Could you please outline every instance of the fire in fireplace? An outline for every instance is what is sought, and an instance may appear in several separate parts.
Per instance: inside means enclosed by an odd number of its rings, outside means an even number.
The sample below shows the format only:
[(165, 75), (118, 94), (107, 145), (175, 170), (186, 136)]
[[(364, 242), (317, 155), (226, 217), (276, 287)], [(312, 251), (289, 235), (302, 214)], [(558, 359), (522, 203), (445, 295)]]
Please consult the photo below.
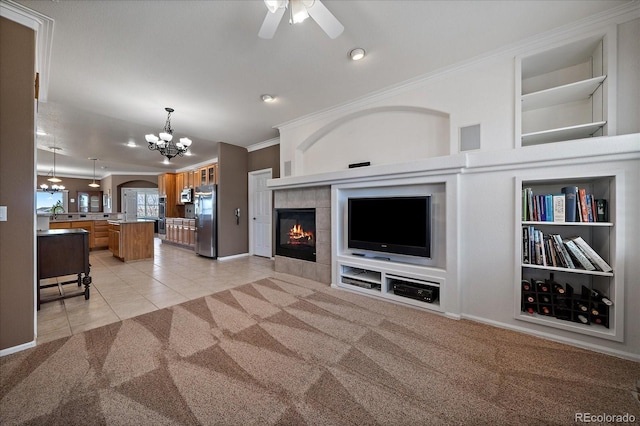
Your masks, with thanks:
[(316, 261), (315, 242), (315, 209), (276, 209), (276, 255), (283, 256), (312, 261)]

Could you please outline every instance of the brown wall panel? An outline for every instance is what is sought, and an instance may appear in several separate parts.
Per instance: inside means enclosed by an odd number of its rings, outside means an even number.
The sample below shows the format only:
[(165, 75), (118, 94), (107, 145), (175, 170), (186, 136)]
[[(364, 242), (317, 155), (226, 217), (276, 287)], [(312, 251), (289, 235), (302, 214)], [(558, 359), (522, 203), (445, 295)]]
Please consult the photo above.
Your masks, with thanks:
[(7, 222), (0, 222), (0, 351), (34, 341), (34, 296), (35, 292), (34, 271), (35, 185), (34, 104), (35, 92), (35, 31), (5, 18), (0, 18), (0, 205), (7, 206)]
[(271, 168), (273, 172), (272, 178), (280, 178), (280, 144), (254, 151), (248, 153), (248, 172)]
[[(219, 142), (218, 197), (218, 256), (222, 257), (248, 253), (248, 153), (246, 148)], [(236, 208), (241, 208), (241, 217), (238, 225), (234, 212)]]

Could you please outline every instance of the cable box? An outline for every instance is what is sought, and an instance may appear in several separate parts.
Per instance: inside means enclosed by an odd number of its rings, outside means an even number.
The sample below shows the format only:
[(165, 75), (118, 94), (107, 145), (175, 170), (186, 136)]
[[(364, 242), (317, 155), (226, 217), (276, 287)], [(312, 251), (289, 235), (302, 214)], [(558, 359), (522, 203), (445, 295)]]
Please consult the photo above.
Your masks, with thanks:
[(435, 302), (439, 296), (439, 288), (434, 286), (414, 284), (396, 280), (390, 280), (395, 295), (411, 298), (429, 303)]
[(342, 282), (348, 284), (357, 286), (362, 288), (371, 289), (380, 289), (381, 285), (379, 284), (366, 281), (364, 281), (352, 278), (343, 276), (342, 278)]

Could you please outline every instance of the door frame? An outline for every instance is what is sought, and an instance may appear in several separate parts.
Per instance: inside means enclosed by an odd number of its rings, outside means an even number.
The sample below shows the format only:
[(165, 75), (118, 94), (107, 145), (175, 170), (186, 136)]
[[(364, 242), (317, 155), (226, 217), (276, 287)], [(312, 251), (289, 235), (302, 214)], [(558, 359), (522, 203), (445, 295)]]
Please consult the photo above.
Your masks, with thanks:
[[(254, 243), (255, 239), (252, 219), (254, 216), (255, 207), (253, 197), (255, 190), (255, 181), (257, 176), (268, 172), (271, 180), (273, 177), (273, 168), (264, 168), (266, 169), (257, 170), (248, 172), (248, 205), (249, 239), (249, 255), (255, 255), (254, 250)], [(270, 258), (273, 259), (273, 190), (269, 189), (270, 196), (269, 198), (269, 226), (271, 238), (270, 241), (271, 253)]]

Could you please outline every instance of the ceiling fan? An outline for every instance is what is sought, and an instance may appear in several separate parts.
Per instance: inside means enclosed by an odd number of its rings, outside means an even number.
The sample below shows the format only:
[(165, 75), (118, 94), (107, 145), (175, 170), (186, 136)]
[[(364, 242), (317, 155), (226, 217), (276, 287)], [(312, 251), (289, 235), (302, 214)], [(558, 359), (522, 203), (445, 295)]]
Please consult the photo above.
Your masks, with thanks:
[(320, 0), (264, 0), (267, 7), (268, 11), (258, 34), (259, 38), (270, 39), (274, 36), (282, 17), (287, 9), (289, 9), (290, 15), (289, 23), (293, 24), (301, 22), (311, 16), (332, 40), (337, 37), (343, 32), (344, 27), (326, 7), (322, 3)]

